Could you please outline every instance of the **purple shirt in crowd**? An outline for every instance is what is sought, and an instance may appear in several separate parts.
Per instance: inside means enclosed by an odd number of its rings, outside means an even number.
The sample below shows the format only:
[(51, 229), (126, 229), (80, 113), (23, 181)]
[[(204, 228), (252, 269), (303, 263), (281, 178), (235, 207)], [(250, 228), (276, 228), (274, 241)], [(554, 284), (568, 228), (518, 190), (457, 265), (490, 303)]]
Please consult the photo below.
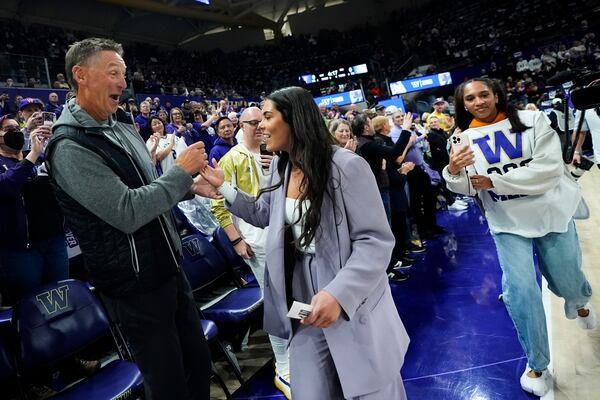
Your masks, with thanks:
[(417, 135), (414, 131), (411, 135), (416, 136), (416, 140), (414, 144), (410, 147), (407, 153), (405, 158), (405, 162), (413, 162), (416, 166), (420, 166), (424, 164), (424, 159), (422, 150), (417, 146), (418, 143), (425, 139), (425, 135)]

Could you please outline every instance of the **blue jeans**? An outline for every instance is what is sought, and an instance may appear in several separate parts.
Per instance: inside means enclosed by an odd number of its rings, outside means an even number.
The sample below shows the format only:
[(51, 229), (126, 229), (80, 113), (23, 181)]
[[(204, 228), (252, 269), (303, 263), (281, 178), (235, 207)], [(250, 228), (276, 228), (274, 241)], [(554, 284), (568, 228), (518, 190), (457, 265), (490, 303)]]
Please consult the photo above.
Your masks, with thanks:
[(46, 283), (67, 279), (69, 275), (69, 262), (64, 235), (59, 235), (49, 239), (32, 242), (29, 249), (0, 249), (0, 278), (3, 288), (3, 292), (13, 304), (23, 296)]
[(546, 370), (550, 360), (548, 336), (541, 292), (537, 282), (533, 256), (535, 247), (541, 274), (547, 279), (549, 289), (555, 294), (565, 300), (564, 308), (567, 318), (576, 319), (577, 310), (585, 306), (593, 292), (581, 268), (581, 251), (574, 221), (570, 221), (567, 233), (551, 233), (539, 238), (529, 238), (507, 233), (493, 235), (503, 273), (502, 283), (503, 289), (503, 300), (516, 328), (519, 340), (527, 355), (529, 367), (537, 371)]

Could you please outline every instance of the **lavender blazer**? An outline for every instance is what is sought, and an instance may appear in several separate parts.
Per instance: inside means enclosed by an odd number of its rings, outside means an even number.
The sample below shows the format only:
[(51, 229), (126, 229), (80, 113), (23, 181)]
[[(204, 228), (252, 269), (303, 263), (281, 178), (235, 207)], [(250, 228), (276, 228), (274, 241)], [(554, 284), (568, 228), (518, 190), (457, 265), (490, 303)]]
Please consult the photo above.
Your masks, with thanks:
[[(322, 204), (320, 228), (315, 239), (315, 254), (317, 290), (325, 290), (337, 299), (343, 310), (338, 322), (323, 331), (338, 373), (345, 398), (359, 396), (379, 390), (398, 377), (409, 342), (409, 338), (397, 312), (385, 271), (391, 256), (394, 240), (374, 177), (366, 161), (352, 152), (335, 147), (330, 179), (335, 205), (326, 194)], [(266, 266), (264, 288), (264, 328), (269, 334), (288, 339), (293, 335), (291, 322), (287, 315), (284, 272), (284, 237), (285, 203), (288, 182), (286, 177), (284, 185), (272, 192), (263, 194), (255, 203), (253, 198), (239, 190), (233, 204), (226, 204), (231, 212), (258, 227), (269, 227), (266, 249)], [(272, 177), (273, 184), (280, 181), (276, 170)]]

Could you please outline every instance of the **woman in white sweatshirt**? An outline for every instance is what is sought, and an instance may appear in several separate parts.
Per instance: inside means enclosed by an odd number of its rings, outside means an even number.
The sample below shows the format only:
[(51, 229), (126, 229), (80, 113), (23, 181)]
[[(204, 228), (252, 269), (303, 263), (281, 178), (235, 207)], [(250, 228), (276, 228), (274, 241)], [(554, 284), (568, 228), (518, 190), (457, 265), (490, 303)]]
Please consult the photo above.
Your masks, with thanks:
[(442, 171), (449, 188), (458, 193), (479, 196), (494, 239), (503, 273), (503, 300), (516, 328), (520, 340), (528, 359), (528, 366), (519, 380), (523, 389), (542, 397), (552, 385), (552, 378), (547, 369), (550, 359), (547, 330), (540, 288), (537, 283), (534, 261), (534, 248), (537, 254), (539, 267), (551, 291), (565, 300), (565, 312), (568, 319), (577, 319), (578, 325), (584, 329), (594, 329), (597, 317), (588, 303), (592, 290), (581, 269), (581, 252), (573, 217), (581, 197), (579, 186), (565, 174), (558, 136), (540, 111), (517, 111), (515, 107), (507, 102), (503, 83), (477, 77), (462, 84), (455, 91), (456, 119), (458, 127), (467, 135), (470, 146), (451, 154), (450, 164)]

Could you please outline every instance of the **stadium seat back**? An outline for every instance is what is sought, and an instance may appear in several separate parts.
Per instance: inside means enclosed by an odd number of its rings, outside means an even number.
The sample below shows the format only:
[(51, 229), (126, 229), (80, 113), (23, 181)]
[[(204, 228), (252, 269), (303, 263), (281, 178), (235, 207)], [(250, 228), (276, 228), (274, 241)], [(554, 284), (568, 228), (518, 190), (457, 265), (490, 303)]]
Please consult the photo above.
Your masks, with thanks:
[(200, 290), (210, 285), (229, 272), (226, 262), (221, 255), (209, 241), (206, 237), (196, 234), (187, 236), (182, 239), (183, 255), (182, 267), (187, 277), (193, 291)]
[(14, 307), (13, 320), (18, 340), (18, 350), (22, 365), (26, 370), (30, 370), (52, 366), (91, 343), (109, 333), (109, 323), (101, 303), (92, 293), (87, 285), (80, 281), (74, 280), (65, 280), (44, 286), (32, 294), (25, 297)]

